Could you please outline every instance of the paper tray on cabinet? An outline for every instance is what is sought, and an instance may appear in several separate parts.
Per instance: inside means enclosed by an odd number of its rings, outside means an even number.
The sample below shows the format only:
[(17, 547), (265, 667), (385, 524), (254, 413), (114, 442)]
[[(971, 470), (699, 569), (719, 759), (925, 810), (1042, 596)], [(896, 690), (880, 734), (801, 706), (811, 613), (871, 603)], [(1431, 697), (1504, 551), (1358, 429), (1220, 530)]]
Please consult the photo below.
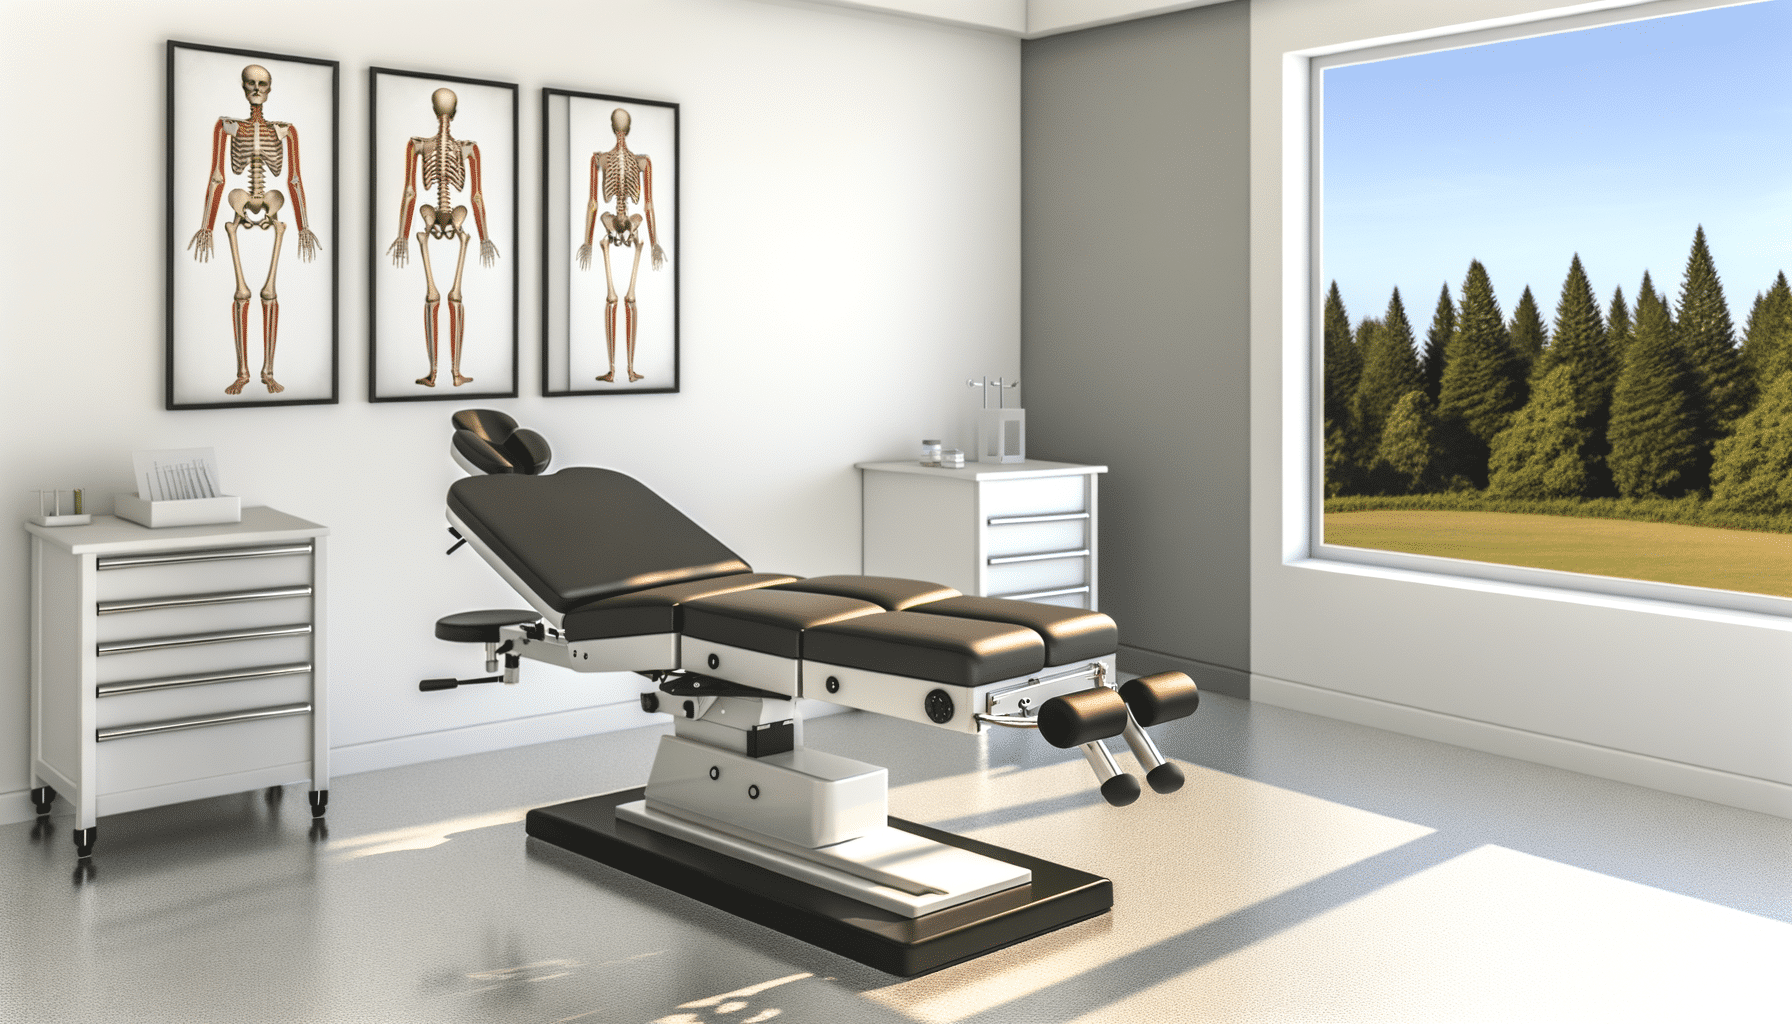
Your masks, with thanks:
[(115, 495), (115, 515), (151, 528), (241, 522), (241, 496), (222, 495), (218, 497), (154, 501), (144, 499), (132, 494), (120, 493)]

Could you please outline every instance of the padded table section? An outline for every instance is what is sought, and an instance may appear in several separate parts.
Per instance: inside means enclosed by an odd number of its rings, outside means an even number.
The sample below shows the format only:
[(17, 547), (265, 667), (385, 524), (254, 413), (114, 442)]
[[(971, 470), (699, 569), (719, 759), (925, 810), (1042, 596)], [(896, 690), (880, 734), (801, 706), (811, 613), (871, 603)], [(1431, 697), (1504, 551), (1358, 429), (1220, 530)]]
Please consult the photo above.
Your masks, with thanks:
[(526, 586), (557, 612), (631, 591), (751, 571), (751, 567), (718, 540), (641, 483), (615, 471), (578, 466), (543, 476), (508, 474), (471, 477), (456, 481), (448, 491), (448, 507)]
[(752, 589), (696, 600), (683, 605), (683, 636), (791, 659), (802, 657), (806, 630), (860, 617), (879, 617), (886, 614), (878, 604), (831, 595), (790, 591), (780, 588)]
[(960, 596), (960, 592), (952, 588), (924, 581), (882, 576), (835, 575), (808, 578), (779, 589), (829, 594), (872, 602), (890, 611), (905, 610), (915, 605)]
[(1047, 666), (1057, 666), (1111, 655), (1117, 652), (1118, 636), (1117, 626), (1112, 618), (1102, 613), (1035, 602), (976, 596), (961, 596), (914, 606), (910, 611), (1021, 625), (1034, 630), (1045, 642)]
[(1023, 626), (907, 611), (895, 611), (822, 625), (808, 631), (804, 637), (804, 660), (969, 687), (1035, 673), (1045, 666), (1045, 643), (1037, 632)]
[(569, 641), (575, 641), (678, 632), (682, 625), (681, 605), (694, 600), (792, 582), (800, 578), (781, 574), (742, 573), (635, 591), (580, 606), (564, 614), (563, 629)]

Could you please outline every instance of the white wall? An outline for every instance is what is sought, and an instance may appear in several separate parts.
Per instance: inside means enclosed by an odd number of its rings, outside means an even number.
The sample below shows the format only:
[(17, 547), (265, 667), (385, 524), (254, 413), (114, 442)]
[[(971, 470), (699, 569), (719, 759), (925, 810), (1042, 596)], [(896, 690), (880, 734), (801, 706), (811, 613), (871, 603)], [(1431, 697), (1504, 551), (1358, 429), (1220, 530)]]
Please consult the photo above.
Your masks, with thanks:
[(1311, 397), (1304, 309), (1304, 201), (1302, 164), (1283, 165), (1304, 137), (1304, 117), (1285, 118), (1285, 90), (1305, 88), (1294, 52), (1548, 9), (1540, 0), (1383, 0), (1373, 5), (1320, 0), (1252, 0), (1252, 697), (1260, 700), (1792, 817), (1792, 624), (1781, 618), (1306, 560), (1306, 409)]
[[(921, 436), (956, 436), (969, 374), (1018, 371), (1019, 217), (1019, 40), (858, 11), (736, 0), (514, 0), (501, 4), (270, 2), (47, 3), (6, 0), (0, 7), (0, 137), (8, 140), (0, 171), (0, 298), (7, 456), (0, 468), (0, 505), (24, 520), (36, 486), (83, 487), (98, 495), (129, 488), (132, 449), (215, 445), (231, 491), (331, 527), (332, 736), (338, 772), (648, 722), (633, 706), (638, 677), (577, 675), (530, 664), (524, 686), (419, 694), (417, 678), (478, 671), (476, 652), (432, 639), (432, 620), (453, 610), (521, 604), (473, 553), (444, 558), (443, 491), (458, 475), (447, 455), (449, 403), (367, 403), (366, 277), (368, 238), (367, 69), (374, 65), (515, 82), (521, 86), (521, 239), (522, 281), (521, 399), (491, 402), (552, 439), (559, 465), (606, 464), (637, 475), (710, 528), (756, 567), (806, 575), (859, 570), (858, 460), (902, 457)], [(341, 262), (341, 404), (300, 408), (164, 412), (164, 41), (171, 39), (338, 59), (342, 65), (340, 227), (328, 238)], [(682, 103), (682, 394), (543, 400), (539, 392), (539, 90), (545, 85)], [(1, 548), (0, 631), (9, 667), (0, 671), (0, 821), (28, 814), (26, 535)], [(325, 168), (307, 164), (308, 189), (325, 188)]]

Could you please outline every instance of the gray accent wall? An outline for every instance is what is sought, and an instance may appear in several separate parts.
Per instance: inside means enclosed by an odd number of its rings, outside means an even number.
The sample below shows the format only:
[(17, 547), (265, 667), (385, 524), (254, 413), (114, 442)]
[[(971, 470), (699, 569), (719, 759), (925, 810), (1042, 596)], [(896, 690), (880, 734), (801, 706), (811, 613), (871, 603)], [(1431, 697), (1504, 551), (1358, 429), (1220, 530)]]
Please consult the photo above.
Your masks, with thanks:
[(1108, 465), (1100, 486), (1102, 607), (1121, 623), (1121, 668), (1136, 672), (1181, 668), (1209, 690), (1248, 697), (1250, 672), (1249, 339), (1250, 10), (1246, 0), (1024, 42), (1022, 52), (1022, 378), (1030, 457)]

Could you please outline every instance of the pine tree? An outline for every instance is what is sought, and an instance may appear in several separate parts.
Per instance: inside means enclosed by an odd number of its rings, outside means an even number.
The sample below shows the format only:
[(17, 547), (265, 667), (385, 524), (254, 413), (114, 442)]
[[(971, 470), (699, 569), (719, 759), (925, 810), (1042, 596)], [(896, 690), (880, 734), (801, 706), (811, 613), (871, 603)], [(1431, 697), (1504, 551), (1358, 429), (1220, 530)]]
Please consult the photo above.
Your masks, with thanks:
[(1387, 416), (1381, 437), (1373, 476), (1391, 493), (1416, 493), (1433, 489), (1436, 485), (1434, 444), (1435, 422), (1431, 401), (1422, 389), (1415, 388), (1402, 394)]
[(1363, 465), (1373, 467), (1388, 414), (1404, 393), (1422, 387), (1422, 377), (1414, 348), (1411, 326), (1397, 288), (1394, 288), (1383, 320), (1365, 322), (1365, 329), (1359, 329), (1358, 339), (1364, 362), (1360, 383), (1353, 402), (1353, 413), (1364, 447), (1359, 461)]
[(1645, 290), (1639, 299), (1634, 331), (1613, 395), (1607, 460), (1617, 491), (1626, 498), (1673, 497), (1703, 488), (1707, 474), (1706, 457), (1699, 443), (1700, 421), (1693, 380), (1675, 345), (1665, 303), (1651, 291)]
[(1495, 435), (1508, 426), (1515, 412), (1526, 403), (1524, 369), (1512, 348), (1503, 316), (1484, 266), (1472, 260), (1463, 285), (1457, 332), (1446, 351), (1446, 363), (1440, 385), (1438, 436), (1445, 464), (1444, 476), (1463, 476), (1480, 487), (1488, 480), (1488, 447)]
[(1756, 407), (1739, 421), (1735, 434), (1717, 443), (1712, 476), (1714, 505), (1755, 513), (1778, 514), (1792, 512), (1792, 371), (1782, 373), (1769, 383)]
[(1768, 291), (1758, 294), (1744, 330), (1744, 338), (1741, 351), (1743, 364), (1748, 377), (1762, 388), (1783, 372), (1792, 368), (1792, 291), (1782, 270)]
[(1348, 318), (1337, 283), (1333, 281), (1323, 307), (1323, 435), (1325, 439), (1326, 491), (1329, 497), (1354, 492), (1359, 472), (1356, 456), (1360, 446), (1350, 408), (1361, 375), (1362, 359), (1353, 339)]
[(1513, 348), (1524, 364), (1528, 375), (1535, 368), (1550, 342), (1548, 332), (1541, 317), (1530, 287), (1527, 284), (1514, 311), (1508, 330)]
[(1590, 456), (1587, 449), (1592, 438), (1573, 385), (1572, 369), (1567, 365), (1557, 365), (1538, 382), (1534, 395), (1509, 426), (1495, 437), (1491, 446), (1489, 492), (1512, 498), (1555, 498), (1584, 496), (1590, 481)]
[(1445, 362), (1447, 346), (1456, 329), (1456, 311), (1447, 281), (1442, 287), (1431, 326), (1427, 334), (1422, 357), (1422, 371), (1426, 393), (1434, 407), (1438, 398)]
[(1729, 432), (1746, 409), (1749, 397), (1736, 345), (1734, 329), (1720, 281), (1701, 225), (1696, 231), (1683, 279), (1676, 319), (1676, 337), (1696, 377), (1706, 410), (1711, 441)]
[(1563, 366), (1570, 372), (1570, 384), (1586, 428), (1592, 432), (1589, 496), (1612, 494), (1609, 471), (1605, 467), (1606, 442), (1612, 392), (1619, 369), (1611, 354), (1599, 308), (1583, 266), (1576, 253), (1567, 272), (1557, 306), (1551, 346), (1532, 374), (1535, 380)]
[(1613, 296), (1606, 316), (1608, 345), (1615, 363), (1622, 368), (1626, 351), (1634, 335), (1631, 313), (1620, 286), (1614, 288)]

